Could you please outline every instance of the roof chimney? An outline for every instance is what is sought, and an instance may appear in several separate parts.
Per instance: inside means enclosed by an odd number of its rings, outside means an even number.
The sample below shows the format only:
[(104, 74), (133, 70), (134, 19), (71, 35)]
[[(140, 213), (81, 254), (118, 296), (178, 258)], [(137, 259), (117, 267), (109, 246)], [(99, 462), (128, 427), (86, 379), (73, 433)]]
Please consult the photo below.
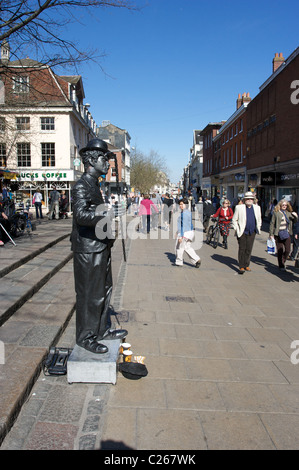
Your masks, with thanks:
[(285, 60), (282, 53), (275, 53), (275, 56), (272, 62), (273, 64), (273, 73), (283, 64)]
[(245, 103), (249, 103), (251, 101), (250, 94), (248, 93), (243, 93), (241, 98), (241, 94), (238, 94), (237, 105), (237, 109), (238, 109)]

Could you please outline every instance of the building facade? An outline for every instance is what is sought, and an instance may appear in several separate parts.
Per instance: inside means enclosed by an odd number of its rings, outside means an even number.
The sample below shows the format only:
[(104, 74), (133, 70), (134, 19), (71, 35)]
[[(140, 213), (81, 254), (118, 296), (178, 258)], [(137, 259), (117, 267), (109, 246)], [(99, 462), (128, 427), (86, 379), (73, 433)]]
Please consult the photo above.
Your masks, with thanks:
[(243, 194), (248, 186), (248, 180), (246, 158), (246, 109), (251, 99), (248, 93), (243, 93), (242, 97), (239, 93), (237, 101), (237, 109), (230, 117), (220, 128), (213, 141), (214, 147), (214, 160), (212, 164), (212, 173), (218, 182), (217, 186), (218, 192), (220, 197), (225, 196), (231, 201), (235, 200)]
[(262, 209), (262, 214), (265, 215), (270, 202), (274, 199), (278, 200), (285, 198), (289, 200), (297, 211), (299, 206), (299, 134), (298, 130), (299, 118), (299, 47), (286, 60), (281, 53), (276, 53), (273, 62), (272, 74), (260, 87), (259, 93), (252, 100), (247, 92), (237, 98), (237, 109), (227, 120), (220, 123), (209, 123), (201, 132), (203, 139), (203, 179), (202, 188), (206, 194), (213, 195), (225, 196), (234, 201), (243, 196), (244, 192), (250, 190), (256, 194)]
[(14, 192), (17, 202), (32, 202), (32, 197), (37, 188), (43, 193), (44, 207), (48, 206), (49, 194), (54, 186), (59, 190), (64, 190), (71, 201), (71, 188), (81, 175), (83, 171), (83, 166), (79, 158), (79, 151), (92, 138), (96, 137), (96, 124), (89, 111), (89, 106), (83, 103), (85, 95), (81, 76), (57, 76), (48, 66), (29, 59), (17, 61), (9, 61), (9, 56), (3, 54), (0, 66), (0, 170), (10, 170), (14, 175), (13, 179), (7, 181), (3, 171), (2, 176), (2, 181), (14, 186)]
[[(97, 127), (96, 132), (98, 137), (104, 140), (110, 144), (114, 147), (118, 154), (119, 168), (119, 178), (122, 191), (128, 192), (130, 187), (130, 153), (131, 149), (130, 144), (131, 139), (130, 135), (127, 131), (116, 126), (112, 124), (108, 121), (104, 121), (101, 126)], [(114, 191), (114, 187), (116, 183), (116, 175), (114, 170), (112, 170), (112, 173), (107, 175), (106, 181), (109, 183), (109, 192)]]
[(246, 112), (247, 126), (247, 168), (249, 179), (253, 174), (257, 181), (256, 188), (257, 196), (263, 204), (263, 212), (267, 210), (268, 203), (274, 198), (278, 200), (285, 198), (289, 199), (298, 211), (299, 203), (299, 78), (299, 47), (286, 59), (280, 53), (275, 54), (273, 61), (273, 73), (260, 87), (260, 92), (249, 104)]
[(193, 144), (190, 150), (190, 191), (197, 202), (199, 196), (202, 192), (201, 185), (202, 187), (203, 167), (203, 138), (201, 134), (201, 130), (193, 130)]

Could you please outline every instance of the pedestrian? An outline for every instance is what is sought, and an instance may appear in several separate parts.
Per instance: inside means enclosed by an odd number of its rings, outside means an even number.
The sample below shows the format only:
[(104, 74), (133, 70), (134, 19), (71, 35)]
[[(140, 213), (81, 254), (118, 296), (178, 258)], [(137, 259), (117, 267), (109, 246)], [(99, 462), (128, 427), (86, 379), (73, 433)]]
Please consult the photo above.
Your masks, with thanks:
[(231, 208), (230, 207), (230, 201), (227, 199), (223, 199), (222, 204), (218, 209), (214, 215), (211, 215), (211, 218), (218, 218), (218, 222), (220, 230), (220, 233), (223, 238), (223, 245), (224, 249), (228, 249), (227, 239), (228, 239), (231, 221), (233, 217), (233, 212)]
[(188, 209), (189, 203), (188, 198), (183, 198), (179, 203), (179, 207), (181, 211), (179, 218), (178, 216), (177, 225), (176, 252), (176, 257), (175, 266), (183, 266), (183, 259), (184, 251), (188, 255), (190, 259), (192, 264), (198, 269), (201, 263), (200, 257), (196, 253), (191, 244), (194, 238), (194, 229), (192, 221), (192, 212)]
[(62, 191), (59, 202), (59, 215), (63, 218), (68, 218), (68, 212), (67, 214), (68, 208), (68, 199), (65, 193), (65, 191)]
[(50, 207), (48, 217), (50, 221), (53, 217), (53, 214), (55, 210), (55, 217), (57, 221), (59, 218), (59, 205), (60, 193), (57, 191), (55, 186), (53, 186), (53, 189), (50, 194)]
[(285, 264), (287, 260), (291, 250), (291, 237), (293, 233), (293, 222), (295, 222), (299, 219), (297, 213), (293, 211), (291, 204), (286, 200), (282, 198), (275, 207), (272, 216), (270, 224), (269, 233), (269, 237), (275, 239), (277, 250), (278, 266), (281, 271), (286, 271)]
[(153, 230), (157, 231), (158, 225), (159, 214), (161, 210), (161, 199), (159, 196), (159, 194), (153, 193), (151, 199), (154, 204), (158, 210), (158, 212), (154, 211), (152, 213), (152, 224)]
[(139, 215), (143, 216), (142, 217), (142, 229), (144, 233), (148, 233), (150, 232), (151, 220), (151, 216), (153, 212), (154, 211), (157, 215), (158, 213), (158, 209), (150, 198), (149, 194), (145, 194), (140, 204), (139, 211)]
[(261, 216), (261, 210), (259, 206), (254, 203), (254, 196), (250, 191), (245, 193), (242, 204), (238, 204), (235, 208), (234, 215), (232, 219), (232, 225), (235, 231), (237, 237), (239, 248), (238, 252), (239, 274), (242, 274), (246, 271), (251, 271), (250, 266), (251, 255), (256, 234), (256, 233), (260, 234), (262, 221)]
[[(0, 226), (0, 231), (1, 237), (0, 242), (0, 246), (4, 246), (4, 242), (2, 241), (2, 237), (3, 239), (6, 237), (5, 230), (8, 231), (9, 231), (10, 226), (7, 215), (5, 213), (1, 206), (0, 208), (0, 223), (2, 226), (2, 227)], [(2, 228), (3, 226), (4, 230)]]
[(36, 219), (41, 218), (41, 219), (43, 218), (42, 209), (42, 203), (43, 197), (42, 193), (38, 190), (34, 193), (33, 198), (33, 203), (35, 207), (36, 213)]
[(293, 223), (293, 248), (292, 252), (290, 256), (290, 260), (295, 261), (297, 256), (299, 245), (299, 221), (297, 218), (297, 221)]
[[(73, 228), (71, 236), (72, 248), (74, 255), (74, 273), (76, 297), (76, 341), (77, 345), (93, 353), (99, 354), (108, 353), (108, 347), (100, 341), (124, 338), (128, 332), (122, 329), (110, 330), (111, 321), (109, 308), (112, 290), (111, 249), (115, 240), (108, 235), (110, 223), (108, 217), (103, 214), (107, 211), (99, 211), (101, 206), (106, 209), (98, 182), (99, 176), (108, 174), (109, 166), (109, 155), (107, 143), (100, 139), (93, 139), (88, 142), (86, 147), (79, 151), (84, 165), (84, 172), (73, 188)], [(103, 219), (103, 217), (107, 231), (102, 233), (95, 231)]]
[(209, 196), (207, 196), (206, 199), (203, 204), (203, 228), (204, 226), (203, 232), (207, 232), (209, 225), (211, 215), (215, 212), (215, 209), (213, 205)]
[(165, 227), (165, 230), (169, 230), (171, 222), (173, 209), (173, 200), (170, 196), (169, 193), (166, 193), (164, 198), (163, 201), (163, 219)]

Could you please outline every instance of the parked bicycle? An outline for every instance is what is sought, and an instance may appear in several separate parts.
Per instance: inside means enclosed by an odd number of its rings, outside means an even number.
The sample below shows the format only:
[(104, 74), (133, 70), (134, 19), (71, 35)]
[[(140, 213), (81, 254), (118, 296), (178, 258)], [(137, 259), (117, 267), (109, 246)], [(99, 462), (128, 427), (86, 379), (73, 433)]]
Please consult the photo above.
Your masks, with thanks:
[(3, 206), (9, 222), (10, 226), (9, 230), (9, 234), (14, 238), (18, 237), (24, 234), (25, 230), (30, 237), (34, 228), (29, 216), (29, 206), (26, 206), (25, 210), (24, 206), (23, 202), (19, 204), (18, 208), (15, 207), (15, 203), (10, 200), (4, 202)]
[(218, 222), (218, 218), (212, 218), (211, 221), (214, 222), (209, 228), (207, 233), (206, 242), (206, 243), (211, 245), (214, 249), (216, 249), (218, 245), (220, 236), (220, 230)]

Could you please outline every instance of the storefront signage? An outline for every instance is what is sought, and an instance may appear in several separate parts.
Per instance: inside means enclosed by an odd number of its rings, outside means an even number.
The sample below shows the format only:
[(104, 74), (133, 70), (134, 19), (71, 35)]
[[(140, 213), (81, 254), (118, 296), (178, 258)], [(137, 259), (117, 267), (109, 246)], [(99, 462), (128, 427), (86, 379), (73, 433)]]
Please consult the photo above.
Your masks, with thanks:
[(262, 172), (261, 175), (261, 185), (268, 186), (266, 185), (275, 186), (273, 185), (280, 186), (287, 186), (296, 184), (296, 186), (299, 182), (299, 172), (297, 168), (292, 172), (288, 173), (280, 172)]
[(24, 181), (62, 181), (60, 180), (69, 181), (74, 181), (74, 174), (72, 170), (66, 170), (50, 171), (40, 170), (32, 171), (28, 171), (20, 172), (16, 175), (19, 180)]

